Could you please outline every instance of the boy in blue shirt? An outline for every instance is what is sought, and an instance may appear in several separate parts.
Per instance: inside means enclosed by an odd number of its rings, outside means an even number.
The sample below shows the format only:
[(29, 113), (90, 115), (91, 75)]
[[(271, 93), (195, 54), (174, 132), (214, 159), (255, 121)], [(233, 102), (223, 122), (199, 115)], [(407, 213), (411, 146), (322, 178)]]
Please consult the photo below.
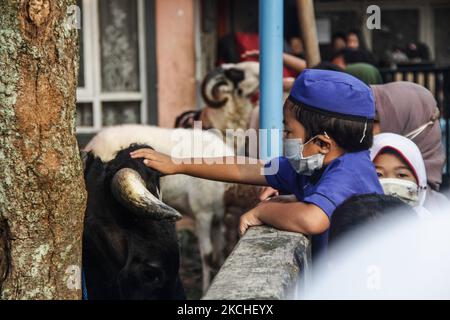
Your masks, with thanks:
[[(336, 207), (352, 196), (372, 193), (383, 194), (375, 169), (370, 159), (369, 152), (373, 139), (372, 129), (375, 112), (374, 99), (370, 88), (359, 80), (347, 74), (333, 71), (306, 69), (296, 80), (289, 96), (284, 105), (284, 123), (285, 127), (284, 156), (274, 159), (267, 163), (252, 164), (243, 160), (222, 158), (199, 164), (194, 161), (176, 164), (170, 157), (149, 149), (141, 149), (130, 154), (134, 158), (143, 158), (146, 165), (165, 174), (185, 174), (212, 180), (260, 185), (268, 185), (284, 193), (295, 195), (295, 198), (280, 197), (265, 201), (241, 217), (240, 226), (241, 235), (249, 227), (263, 224), (267, 224), (279, 229), (313, 235), (313, 252), (317, 253), (327, 248), (330, 220)], [(277, 172), (271, 172), (278, 166)]]

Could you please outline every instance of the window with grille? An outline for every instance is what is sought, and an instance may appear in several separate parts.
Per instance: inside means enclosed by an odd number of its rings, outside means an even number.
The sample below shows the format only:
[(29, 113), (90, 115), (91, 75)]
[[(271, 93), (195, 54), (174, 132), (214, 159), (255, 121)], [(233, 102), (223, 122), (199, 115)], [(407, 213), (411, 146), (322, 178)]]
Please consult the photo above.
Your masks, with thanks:
[(77, 0), (78, 5), (81, 9), (82, 23), (79, 33), (80, 41), (80, 64), (77, 94), (77, 132), (82, 133), (93, 133), (106, 126), (129, 123), (145, 123), (147, 118), (146, 98), (145, 45), (144, 4), (143, 0)]

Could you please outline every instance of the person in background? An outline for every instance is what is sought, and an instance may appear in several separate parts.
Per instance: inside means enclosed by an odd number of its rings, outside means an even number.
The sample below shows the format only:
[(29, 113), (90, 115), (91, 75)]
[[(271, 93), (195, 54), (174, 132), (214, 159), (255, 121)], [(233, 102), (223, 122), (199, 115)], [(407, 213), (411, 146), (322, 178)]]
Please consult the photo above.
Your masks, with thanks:
[(286, 0), (284, 7), (284, 50), (283, 48), (284, 53), (294, 56), (303, 60), (305, 60), (305, 50), (303, 41), (301, 37), (298, 17), (297, 4), (295, 0)]
[(439, 122), (440, 113), (435, 99), (429, 90), (422, 86), (411, 82), (394, 82), (386, 84), (371, 86), (375, 99), (375, 103), (377, 114), (374, 127), (374, 134), (386, 132), (394, 133), (405, 136), (413, 141), (418, 147), (421, 152), (426, 168), (427, 180), (428, 187), (426, 200), (424, 205), (426, 208), (430, 207), (435, 203), (440, 203), (448, 201), (445, 196), (439, 193), (440, 186), (442, 182), (442, 173), (445, 161), (445, 154), (441, 139), (441, 130)]
[(330, 64), (331, 63), (340, 67), (340, 68), (346, 70), (344, 69), (348, 66), (346, 65), (352, 63), (360, 62), (363, 56), (359, 50), (345, 48), (338, 51), (333, 54), (330, 60)]
[(369, 64), (374, 65), (374, 63), (366, 57), (363, 51), (359, 49), (344, 48), (337, 52), (333, 55), (330, 61), (335, 64), (340, 66), (344, 68), (349, 64), (356, 63), (360, 63), (360, 62)]
[[(283, 78), (294, 78), (298, 76), (302, 71), (306, 69), (307, 65), (306, 61), (294, 55), (287, 53), (283, 53), (282, 57), (283, 61)], [(250, 58), (259, 60), (260, 50), (248, 50), (241, 55), (241, 59), (245, 61)]]
[(331, 41), (331, 49), (332, 53), (335, 53), (343, 49), (347, 46), (346, 41), (346, 36), (344, 33), (340, 32), (337, 32), (333, 34)]
[(305, 59), (304, 48), (303, 41), (300, 36), (295, 35), (290, 37), (287, 40), (287, 48), (285, 48), (285, 52), (295, 56), (302, 59)]
[(360, 49), (361, 44), (360, 37), (360, 32), (356, 30), (352, 30), (348, 32), (346, 36), (346, 46), (351, 49)]
[(346, 40), (347, 49), (348, 48), (354, 50), (358, 50), (362, 53), (362, 57), (361, 61), (353, 61), (356, 62), (365, 62), (373, 65), (377, 65), (375, 59), (370, 51), (368, 50), (359, 30), (353, 29), (347, 33)]
[(427, 181), (425, 165), (420, 151), (416, 145), (409, 139), (397, 134), (389, 133), (382, 133), (374, 136), (374, 143), (371, 149), (371, 158), (374, 163), (376, 170), (385, 194), (396, 197), (412, 207), (420, 217), (425, 217), (430, 216), (430, 211), (424, 208), (427, 190)]
[(379, 71), (376, 67), (369, 63), (365, 62), (360, 62), (365, 60), (363, 52), (357, 49), (344, 48), (335, 54), (332, 59), (331, 63), (338, 66), (343, 69), (348, 73), (356, 77), (368, 85), (373, 84), (382, 84), (382, 79), (381, 75)]
[(378, 69), (372, 65), (367, 63), (353, 63), (346, 66), (345, 71), (346, 72), (354, 76), (362, 81), (368, 85), (373, 85), (382, 84), (383, 82), (381, 75)]
[(397, 45), (396, 45), (391, 48), (387, 50), (383, 53), (379, 63), (380, 67), (385, 68), (397, 68), (397, 65), (406, 63), (410, 60), (404, 51), (404, 50), (401, 46)]
[(413, 63), (417, 63), (430, 62), (430, 52), (429, 48), (426, 43), (418, 42), (410, 42), (406, 47), (405, 53), (408, 56), (409, 62)]
[(312, 68), (313, 69), (327, 70), (340, 72), (344, 72), (344, 69), (343, 69), (337, 65), (334, 64), (330, 62), (324, 61), (323, 61), (319, 63)]
[(331, 40), (331, 41), (328, 45), (320, 46), (322, 60), (325, 61), (329, 62), (336, 53), (345, 48), (346, 48), (346, 37), (345, 33), (341, 32), (337, 32), (332, 35)]

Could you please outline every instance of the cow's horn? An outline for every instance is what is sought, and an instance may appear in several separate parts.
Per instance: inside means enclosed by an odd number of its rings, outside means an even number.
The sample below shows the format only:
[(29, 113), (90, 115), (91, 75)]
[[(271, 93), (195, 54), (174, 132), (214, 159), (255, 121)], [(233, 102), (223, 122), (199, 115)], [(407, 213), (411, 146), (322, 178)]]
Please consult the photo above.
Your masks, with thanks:
[(111, 187), (114, 196), (121, 204), (138, 214), (144, 214), (156, 220), (170, 220), (175, 221), (182, 218), (181, 214), (174, 209), (164, 203), (156, 197), (147, 189), (143, 180), (137, 171), (128, 168), (122, 168), (114, 176), (112, 180)]
[(223, 92), (222, 87), (229, 86), (229, 82), (226, 80), (223, 69), (219, 67), (213, 70), (207, 74), (202, 83), (201, 90), (202, 96), (205, 102), (209, 107), (216, 108), (220, 108), (224, 106), (228, 101), (228, 97), (221, 98)]

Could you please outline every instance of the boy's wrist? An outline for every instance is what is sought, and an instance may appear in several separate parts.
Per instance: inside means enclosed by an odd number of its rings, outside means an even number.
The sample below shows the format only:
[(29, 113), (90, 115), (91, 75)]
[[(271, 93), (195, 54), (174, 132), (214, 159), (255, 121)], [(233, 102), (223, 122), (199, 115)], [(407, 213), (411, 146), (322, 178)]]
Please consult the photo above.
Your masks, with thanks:
[(269, 203), (265, 202), (267, 203), (262, 203), (253, 209), (254, 211), (254, 215), (259, 219), (260, 219), (263, 213), (263, 211), (267, 209), (267, 204)]
[(180, 174), (184, 174), (188, 173), (186, 171), (186, 164), (183, 162), (176, 164), (175, 167), (175, 173)]

